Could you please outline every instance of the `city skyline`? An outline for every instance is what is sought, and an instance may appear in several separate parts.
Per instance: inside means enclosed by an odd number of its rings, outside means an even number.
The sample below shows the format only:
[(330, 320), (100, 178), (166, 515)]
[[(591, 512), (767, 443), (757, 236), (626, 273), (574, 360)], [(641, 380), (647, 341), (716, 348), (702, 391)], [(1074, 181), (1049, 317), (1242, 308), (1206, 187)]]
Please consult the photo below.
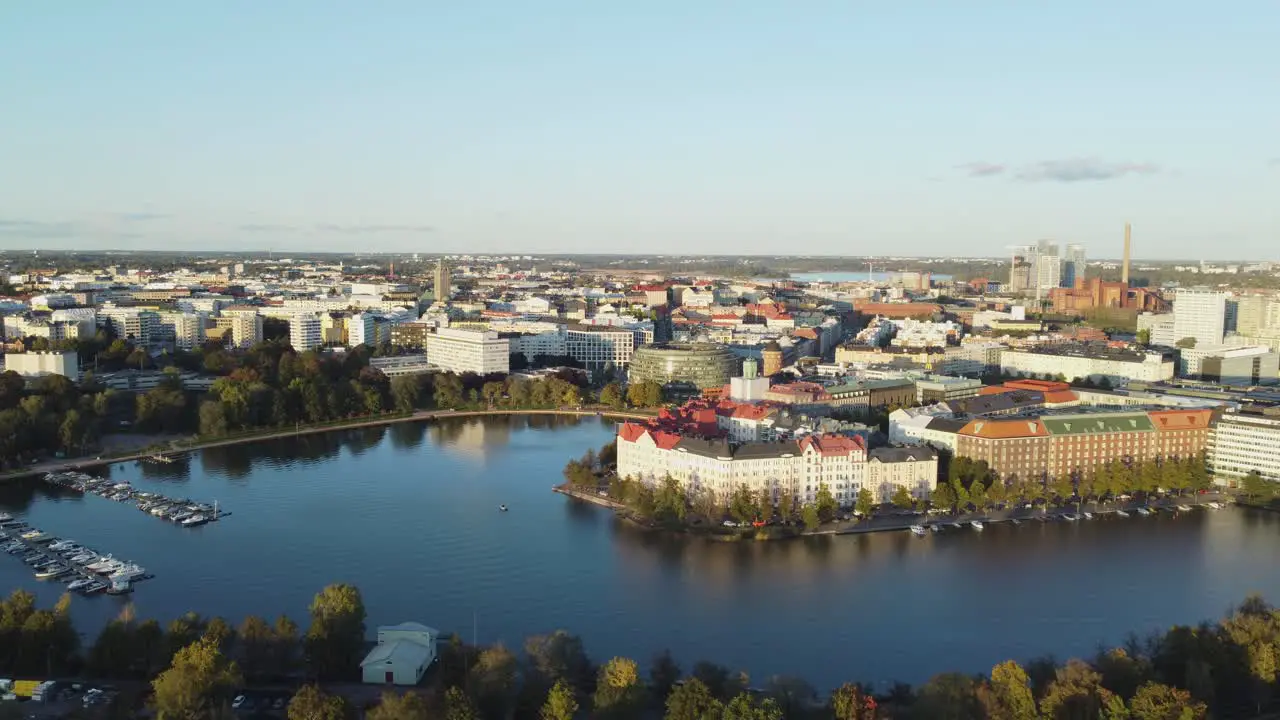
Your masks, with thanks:
[(132, 13), (87, 7), (72, 18), (37, 6), (8, 11), (0, 27), (0, 61), (19, 70), (0, 77), (0, 94), (14, 101), (0, 119), (0, 248), (435, 252), (882, 255), (888, 246), (903, 254), (1002, 257), (1004, 246), (1046, 239), (1083, 246), (1089, 259), (1119, 258), (1124, 222), (1133, 222), (1134, 260), (1266, 259), (1280, 234), (1280, 220), (1270, 202), (1280, 184), (1280, 150), (1270, 129), (1280, 124), (1280, 105), (1267, 91), (1277, 81), (1266, 31), (1280, 10), (1260, 1), (1213, 14), (1189, 3), (1160, 5), (1157, 22), (1148, 8), (1087, 2), (1054, 7), (785, 9), (755, 3), (725, 10), (658, 3), (642, 11), (568, 4), (492, 9), (383, 4), (377, 12), (299, 3), (182, 8), (136, 1)]

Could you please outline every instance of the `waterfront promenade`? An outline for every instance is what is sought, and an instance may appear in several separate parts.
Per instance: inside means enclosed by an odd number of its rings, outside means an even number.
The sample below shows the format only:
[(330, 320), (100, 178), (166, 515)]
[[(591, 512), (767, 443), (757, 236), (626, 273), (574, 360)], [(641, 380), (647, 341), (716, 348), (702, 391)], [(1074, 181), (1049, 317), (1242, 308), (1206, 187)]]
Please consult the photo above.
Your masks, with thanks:
[[(1124, 511), (1132, 517), (1139, 517), (1138, 508), (1146, 508), (1153, 513), (1176, 514), (1180, 505), (1198, 509), (1211, 503), (1233, 503), (1233, 497), (1219, 492), (1210, 492), (1202, 495), (1157, 499), (1147, 503), (1131, 501), (1124, 503), (1083, 503), (1079, 509), (1073, 506), (1055, 508), (1042, 506), (994, 511), (954, 514), (933, 512), (924, 514), (903, 510), (886, 510), (866, 519), (838, 520), (826, 523), (810, 531), (794, 526), (767, 525), (761, 528), (728, 528), (721, 526), (689, 525), (672, 528), (674, 532), (685, 532), (724, 539), (782, 540), (800, 537), (848, 535), (909, 530), (913, 525), (930, 526), (937, 525), (940, 531), (976, 531), (971, 523), (976, 521), (983, 525), (1010, 523), (1071, 522), (1067, 516), (1078, 517), (1074, 522), (1090, 522), (1081, 515), (1086, 511), (1097, 519)], [(665, 528), (632, 518), (626, 506), (594, 491), (557, 485), (553, 491), (585, 502), (612, 509), (621, 516), (643, 527), (661, 531)]]
[(290, 437), (408, 422), (466, 418), (527, 415), (536, 416), (602, 417), (624, 419), (648, 419), (654, 414), (643, 410), (618, 410), (602, 407), (584, 406), (579, 408), (527, 409), (424, 410), (414, 412), (361, 417), (342, 421), (250, 432), (233, 435), (172, 442), (163, 447), (153, 447), (112, 455), (86, 456), (50, 460), (0, 473), (0, 482), (50, 473), (79, 469), (88, 466), (147, 459), (157, 455), (170, 455), (205, 449)]

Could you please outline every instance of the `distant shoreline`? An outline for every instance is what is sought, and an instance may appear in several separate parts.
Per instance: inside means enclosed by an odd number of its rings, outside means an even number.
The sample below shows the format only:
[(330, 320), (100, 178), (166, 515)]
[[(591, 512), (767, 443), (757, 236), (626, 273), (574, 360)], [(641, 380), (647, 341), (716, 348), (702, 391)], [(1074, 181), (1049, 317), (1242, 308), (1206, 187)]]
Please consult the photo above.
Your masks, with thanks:
[[(616, 517), (640, 529), (671, 535), (682, 535), (720, 541), (771, 541), (826, 536), (849, 535), (906, 531), (916, 524), (924, 527), (939, 526), (939, 532), (976, 531), (971, 524), (974, 520), (982, 524), (1006, 524), (1016, 520), (1020, 523), (1068, 522), (1064, 516), (1078, 514), (1070, 508), (1037, 509), (927, 516), (879, 516), (866, 521), (857, 520), (830, 522), (813, 530), (807, 530), (797, 526), (767, 525), (760, 528), (725, 528), (708, 525), (681, 525), (669, 527), (636, 519), (623, 504), (596, 492), (562, 485), (553, 486), (552, 491), (571, 498), (613, 510)], [(1119, 510), (1132, 511), (1135, 517), (1137, 508), (1144, 507), (1156, 512), (1174, 513), (1179, 505), (1191, 506), (1193, 510), (1206, 506), (1210, 502), (1226, 503), (1228, 509), (1233, 503), (1232, 498), (1220, 492), (1190, 497), (1166, 498), (1150, 503), (1128, 503), (1121, 505), (1101, 507), (1095, 506), (1082, 508), (1098, 517), (1115, 514)], [(1243, 506), (1258, 509), (1266, 509), (1252, 504), (1238, 503)], [(1074, 522), (1090, 522), (1082, 517)]]
[(380, 426), (406, 422), (493, 416), (547, 416), (594, 417), (625, 419), (649, 419), (652, 415), (639, 411), (623, 411), (608, 409), (585, 409), (506, 409), (484, 410), (427, 410), (406, 414), (391, 414), (368, 417), (354, 418), (348, 421), (297, 427), (292, 430), (282, 429), (238, 435), (233, 437), (211, 438), (169, 449), (132, 451), (121, 455), (86, 456), (45, 462), (0, 474), (0, 482), (89, 467), (144, 459), (157, 455), (167, 456), (218, 447), (223, 447), (295, 436), (310, 435), (334, 431)]

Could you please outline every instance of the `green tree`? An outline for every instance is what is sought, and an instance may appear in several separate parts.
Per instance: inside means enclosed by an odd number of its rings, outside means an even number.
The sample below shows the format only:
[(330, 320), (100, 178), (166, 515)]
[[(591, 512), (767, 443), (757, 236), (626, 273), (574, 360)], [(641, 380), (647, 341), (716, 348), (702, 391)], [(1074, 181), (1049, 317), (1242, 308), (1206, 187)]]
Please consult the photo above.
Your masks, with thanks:
[(826, 483), (820, 483), (816, 497), (816, 507), (819, 517), (822, 522), (827, 522), (833, 519), (838, 509), (838, 505), (829, 487)]
[(1207, 709), (1204, 703), (1192, 700), (1190, 692), (1158, 683), (1150, 682), (1141, 686), (1129, 702), (1129, 717), (1133, 720), (1201, 720), (1207, 716)]
[(207, 436), (216, 436), (225, 435), (229, 428), (225, 409), (220, 401), (206, 400), (199, 406), (199, 434)]
[(344, 584), (329, 585), (314, 597), (310, 607), (311, 624), (307, 632), (305, 647), (308, 663), (313, 673), (322, 678), (342, 678), (350, 675), (358, 668), (364, 645), (366, 612), (359, 590), (353, 586)]
[(1077, 718), (1096, 718), (1112, 701), (1115, 695), (1101, 686), (1101, 676), (1087, 664), (1079, 660), (1070, 660), (1066, 665), (1056, 670), (1055, 677), (1048, 685), (1040, 701), (1041, 716), (1047, 720), (1073, 720)]
[(307, 684), (300, 688), (291, 699), (287, 708), (287, 714), (288, 720), (343, 720), (349, 715), (345, 700), (340, 696), (330, 695), (314, 684)]
[(622, 409), (626, 403), (626, 396), (620, 384), (616, 382), (610, 382), (601, 389), (600, 396), (600, 403), (615, 409)]
[(818, 512), (817, 507), (813, 504), (805, 504), (801, 510), (801, 520), (805, 528), (811, 531), (817, 529), (821, 523), (821, 519)]
[(703, 681), (695, 677), (687, 680), (672, 691), (666, 702), (664, 720), (701, 720), (720, 717), (724, 710), (723, 704), (717, 699)]
[(973, 679), (968, 676), (957, 673), (945, 673), (933, 677), (919, 688), (915, 701), (911, 707), (910, 715), (911, 719), (948, 720), (977, 720), (982, 716), (976, 693), (976, 685)]
[(1253, 502), (1261, 502), (1272, 497), (1272, 490), (1269, 484), (1261, 475), (1259, 471), (1255, 469), (1250, 471), (1242, 480), (1242, 489), (1246, 497)]
[(518, 665), (515, 655), (501, 644), (485, 649), (479, 653), (471, 672), (472, 692), (475, 697), (477, 705), (483, 714), (489, 717), (505, 717), (510, 711), (516, 698)]
[(748, 692), (742, 692), (736, 696), (726, 705), (722, 716), (724, 720), (782, 720), (783, 714), (773, 699), (769, 698), (757, 702)]
[(604, 664), (599, 671), (593, 703), (595, 715), (601, 718), (630, 718), (637, 717), (643, 705), (645, 695), (645, 691), (636, 662), (628, 658), (615, 657)]
[(578, 710), (579, 706), (575, 698), (573, 689), (562, 680), (556, 682), (548, 693), (546, 700), (540, 710), (539, 715), (540, 720), (573, 720)]
[(911, 509), (914, 505), (914, 499), (911, 495), (909, 490), (903, 485), (898, 485), (895, 489), (892, 498), (892, 502), (894, 506), (903, 509)]
[(630, 385), (627, 390), (627, 400), (633, 407), (655, 407), (662, 404), (663, 400), (662, 386), (654, 381), (644, 381)]
[(1175, 347), (1182, 349), (1191, 349), (1196, 347), (1198, 341), (1193, 337), (1185, 337), (1175, 342)]
[(958, 498), (952, 485), (948, 483), (939, 483), (936, 487), (931, 496), (934, 507), (941, 508), (947, 508), (954, 512), (958, 509)]
[(873, 696), (865, 692), (863, 688), (856, 684), (846, 683), (833, 692), (830, 699), (833, 720), (876, 720), (878, 712), (878, 705)]
[(1138, 330), (1136, 337), (1138, 344), (1145, 346), (1150, 345), (1151, 339), (1151, 331), (1146, 328)]
[(413, 412), (421, 403), (421, 387), (418, 375), (400, 375), (390, 379), (390, 393), (393, 404), (397, 411), (403, 413)]
[(160, 720), (202, 720), (224, 711), (230, 695), (243, 682), (236, 664), (224, 657), (212, 639), (201, 639), (178, 651), (170, 667), (159, 675), (152, 683), (157, 713)]
[(792, 520), (795, 514), (796, 507), (794, 495), (789, 491), (784, 491), (779, 493), (778, 506), (778, 513), (784, 523)]
[(1007, 661), (993, 667), (990, 678), (977, 689), (977, 697), (988, 720), (1036, 720), (1036, 706), (1030, 685), (1029, 677), (1023, 668), (1014, 661)]

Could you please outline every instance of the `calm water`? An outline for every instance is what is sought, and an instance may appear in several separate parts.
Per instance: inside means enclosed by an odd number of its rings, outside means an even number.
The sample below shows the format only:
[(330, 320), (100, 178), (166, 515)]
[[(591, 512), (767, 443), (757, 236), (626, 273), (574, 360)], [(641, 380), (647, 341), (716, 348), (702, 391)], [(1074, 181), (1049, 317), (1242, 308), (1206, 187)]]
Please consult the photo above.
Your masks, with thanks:
[[(1145, 632), (1217, 617), (1252, 590), (1280, 600), (1280, 575), (1273, 568), (1280, 516), (1231, 510), (1183, 515), (968, 530), (921, 538), (905, 533), (781, 542), (728, 544), (648, 535), (617, 523), (607, 511), (571, 502), (549, 491), (566, 460), (609, 440), (612, 426), (593, 420), (512, 419), (400, 425), (205, 451), (171, 466), (123, 464), (110, 467), (111, 477), (168, 494), (220, 502), (233, 516), (204, 528), (183, 529), (97, 496), (58, 495), (37, 483), (0, 488), (0, 510), (25, 515), (35, 526), (141, 563), (157, 575), (132, 596), (140, 615), (167, 619), (189, 609), (232, 618), (287, 613), (305, 624), (306, 605), (320, 587), (336, 580), (357, 584), (365, 594), (370, 626), (415, 620), (470, 636), (474, 616), (479, 640), (518, 646), (526, 635), (562, 627), (582, 636), (595, 659), (622, 654), (644, 659), (667, 646), (687, 665), (700, 657), (747, 670), (759, 681), (776, 672), (802, 676), (824, 689), (849, 679), (918, 681), (942, 670), (980, 671), (1003, 659), (1091, 653), (1099, 643), (1119, 643), (1129, 631)], [(17, 559), (0, 554), (0, 591), (24, 586), (52, 604), (61, 586), (35, 580)], [(76, 598), (77, 623), (91, 635), (126, 602), (111, 597)]]

